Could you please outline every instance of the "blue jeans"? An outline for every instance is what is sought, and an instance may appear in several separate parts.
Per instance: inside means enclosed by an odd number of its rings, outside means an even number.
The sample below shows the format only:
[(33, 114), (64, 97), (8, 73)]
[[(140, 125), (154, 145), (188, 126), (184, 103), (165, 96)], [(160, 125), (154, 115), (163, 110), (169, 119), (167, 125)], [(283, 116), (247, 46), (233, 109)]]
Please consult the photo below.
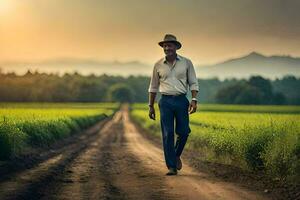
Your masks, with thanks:
[[(190, 132), (191, 132), (189, 125), (189, 114), (188, 112), (189, 102), (184, 93), (183, 95), (178, 96), (174, 96), (162, 95), (162, 96), (158, 103), (160, 111), (160, 118), (162, 134), (164, 154), (167, 167), (170, 168), (176, 168), (176, 156), (179, 157), (183, 150)], [(176, 144), (174, 146), (174, 125), (175, 127), (175, 132), (177, 136)]]

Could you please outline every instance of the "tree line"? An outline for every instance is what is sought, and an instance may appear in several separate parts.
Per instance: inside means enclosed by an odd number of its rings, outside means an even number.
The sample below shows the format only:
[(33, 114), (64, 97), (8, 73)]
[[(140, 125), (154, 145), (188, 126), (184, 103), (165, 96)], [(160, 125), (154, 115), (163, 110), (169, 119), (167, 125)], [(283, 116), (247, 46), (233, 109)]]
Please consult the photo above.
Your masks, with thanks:
[[(14, 73), (2, 73), (0, 70), (0, 101), (3, 102), (106, 102), (110, 101), (129, 102), (148, 102), (148, 88), (151, 77), (141, 76), (131, 76), (127, 77), (102, 75), (92, 75), (84, 76), (76, 72), (72, 73), (66, 73), (60, 76), (52, 73), (49, 74), (29, 71), (23, 75), (17, 75)], [(248, 79), (230, 79), (220, 80), (216, 78), (206, 79), (198, 79), (200, 91), (198, 96), (200, 103), (214, 103), (237, 104), (289, 104), (300, 105), (300, 79), (290, 75), (280, 79), (270, 80), (260, 76), (253, 76)]]

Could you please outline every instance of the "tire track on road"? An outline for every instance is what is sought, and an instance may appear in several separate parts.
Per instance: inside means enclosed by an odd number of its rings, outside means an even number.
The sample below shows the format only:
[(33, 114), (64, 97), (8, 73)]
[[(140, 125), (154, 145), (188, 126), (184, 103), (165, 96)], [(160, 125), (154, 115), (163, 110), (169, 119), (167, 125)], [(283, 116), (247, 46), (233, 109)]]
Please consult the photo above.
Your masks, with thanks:
[(134, 200), (139, 199), (159, 200), (164, 199), (175, 199), (165, 193), (166, 190), (161, 177), (143, 168), (140, 162), (134, 155), (130, 153), (128, 144), (124, 137), (123, 112), (117, 112), (112, 120), (101, 132), (101, 137), (94, 141), (90, 147), (86, 149), (86, 151), (76, 158), (72, 164), (66, 169), (67, 173), (64, 174), (63, 180), (67, 180), (62, 184), (58, 184), (58, 188), (54, 195), (48, 196), (47, 199), (112, 199), (130, 199)]
[[(20, 172), (12, 173), (11, 176), (7, 177), (0, 182), (0, 199), (40, 199), (46, 195), (49, 189), (49, 188), (53, 187), (53, 184), (60, 176), (64, 171), (67, 165), (73, 161), (88, 145), (98, 137), (98, 131), (106, 122), (106, 120), (99, 123), (87, 130), (81, 135), (77, 137), (71, 138), (75, 141), (70, 143), (67, 140), (68, 145), (54, 151), (56, 153), (48, 152), (50, 156), (44, 155), (49, 159), (44, 160), (38, 164), (34, 165), (32, 168), (21, 171)], [(47, 155), (47, 152), (42, 153)]]

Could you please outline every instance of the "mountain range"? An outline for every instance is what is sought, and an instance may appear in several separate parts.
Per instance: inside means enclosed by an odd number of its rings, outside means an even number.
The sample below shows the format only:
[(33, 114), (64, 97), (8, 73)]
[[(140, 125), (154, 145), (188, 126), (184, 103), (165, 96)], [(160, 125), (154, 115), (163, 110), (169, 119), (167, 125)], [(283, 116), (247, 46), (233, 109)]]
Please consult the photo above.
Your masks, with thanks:
[[(250, 54), (211, 65), (207, 65), (195, 66), (198, 78), (207, 78), (218, 77), (219, 79), (232, 78), (247, 78), (252, 75), (260, 75), (271, 79), (280, 78), (286, 75), (293, 75), (300, 78), (300, 58), (288, 56), (266, 56), (256, 52), (249, 53)], [(61, 74), (66, 72), (71, 73), (76, 71), (82, 74), (87, 75), (92, 73), (98, 75), (102, 74), (127, 76), (132, 75), (143, 75), (150, 76), (154, 66), (137, 61), (127, 62), (111, 61), (99, 61), (95, 59), (81, 59), (65, 58), (63, 59), (56, 59), (37, 62), (4, 62), (0, 63), (0, 68), (5, 72), (11, 72), (13, 71), (19, 74), (25, 73), (28, 69), (32, 71), (47, 72), (55, 72)]]
[(293, 57), (289, 56), (265, 56), (256, 52), (253, 52), (249, 54), (238, 58), (228, 60), (224, 62), (219, 63), (212, 65), (205, 65), (196, 67), (196, 69), (198, 76), (207, 78), (215, 76), (221, 79), (228, 78), (247, 78), (252, 75), (259, 75), (273, 79), (282, 77), (286, 75), (293, 75), (299, 78), (300, 74), (300, 58)]

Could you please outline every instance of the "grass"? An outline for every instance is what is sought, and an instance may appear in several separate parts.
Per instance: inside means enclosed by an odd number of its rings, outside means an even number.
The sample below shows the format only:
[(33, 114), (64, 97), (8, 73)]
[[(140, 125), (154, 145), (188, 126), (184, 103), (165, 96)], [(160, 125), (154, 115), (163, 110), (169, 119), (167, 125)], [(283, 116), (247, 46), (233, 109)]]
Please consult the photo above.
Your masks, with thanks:
[[(300, 177), (300, 143), (299, 139), (300, 135), (300, 115), (298, 113), (300, 106), (251, 106), (229, 105), (200, 105), (197, 113), (190, 116), (191, 133), (186, 147), (203, 152), (208, 160), (237, 166), (251, 170), (265, 170), (272, 175), (283, 179), (294, 176)], [(160, 137), (159, 111), (156, 106), (156, 114), (158, 119), (155, 121), (148, 119), (148, 109), (146, 104), (133, 104), (131, 114), (135, 121), (137, 122), (155, 136)]]
[(57, 104), (53, 103), (4, 103), (0, 103), (0, 159), (3, 160), (8, 159), (19, 154), (23, 150), (27, 147), (37, 148), (38, 147), (47, 147), (54, 142), (61, 139), (81, 131), (111, 115), (118, 108), (118, 104), (109, 104), (105, 103), (101, 104), (78, 103), (80, 104), (72, 103), (61, 103)]

